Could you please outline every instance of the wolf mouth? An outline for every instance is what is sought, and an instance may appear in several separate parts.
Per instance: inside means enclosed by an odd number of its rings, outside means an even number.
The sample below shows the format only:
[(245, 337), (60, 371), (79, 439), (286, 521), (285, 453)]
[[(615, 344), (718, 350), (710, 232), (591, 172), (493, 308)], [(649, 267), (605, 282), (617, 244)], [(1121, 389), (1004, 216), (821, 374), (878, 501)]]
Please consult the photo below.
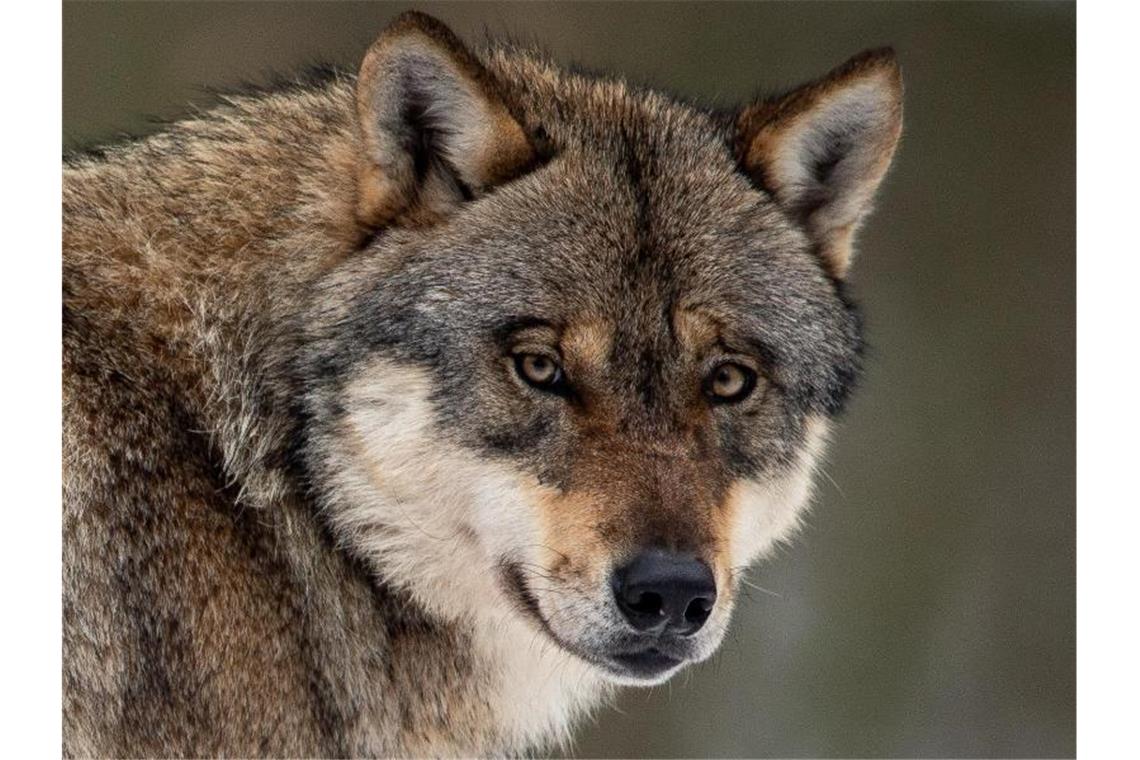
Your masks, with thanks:
[(611, 655), (611, 660), (621, 666), (625, 674), (643, 678), (655, 678), (683, 664), (684, 659), (670, 655), (655, 647), (650, 648), (636, 652)]
[(588, 653), (563, 640), (554, 630), (542, 612), (537, 598), (527, 584), (525, 573), (520, 563), (503, 559), (500, 563), (500, 579), (505, 591), (522, 613), (537, 623), (542, 630), (562, 649), (593, 664), (598, 664), (597, 660)]
[(602, 654), (592, 652), (568, 642), (557, 633), (542, 613), (538, 600), (527, 584), (526, 575), (520, 563), (505, 560), (500, 563), (500, 578), (505, 591), (524, 615), (536, 622), (554, 643), (567, 652), (613, 675), (638, 681), (644, 680), (653, 681), (684, 664), (689, 658), (667, 652), (659, 645), (650, 644)]

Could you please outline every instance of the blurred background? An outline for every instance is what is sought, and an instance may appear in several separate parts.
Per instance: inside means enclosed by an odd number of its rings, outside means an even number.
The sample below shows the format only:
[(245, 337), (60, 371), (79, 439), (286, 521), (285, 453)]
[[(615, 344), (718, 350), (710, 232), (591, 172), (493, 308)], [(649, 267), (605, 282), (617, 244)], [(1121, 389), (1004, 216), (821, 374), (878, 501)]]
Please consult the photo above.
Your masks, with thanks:
[(64, 3), (64, 148), (152, 132), (155, 122), (211, 101), (206, 89), (255, 82), (318, 60), (353, 66), (385, 22), (409, 6), (436, 14), (471, 42), (488, 32), (540, 43), (560, 60), (623, 73), (630, 78), (712, 103), (729, 104), (813, 78), (863, 48), (891, 43), (899, 53), (907, 86), (904, 141), (862, 238), (852, 287), (867, 309), (870, 349), (866, 379), (841, 424), (807, 529), (796, 544), (753, 570), (751, 597), (742, 602), (726, 645), (714, 659), (658, 689), (629, 691), (578, 735), (577, 756), (1074, 756), (1075, 750), (1075, 6), (1070, 3), (274, 3)]

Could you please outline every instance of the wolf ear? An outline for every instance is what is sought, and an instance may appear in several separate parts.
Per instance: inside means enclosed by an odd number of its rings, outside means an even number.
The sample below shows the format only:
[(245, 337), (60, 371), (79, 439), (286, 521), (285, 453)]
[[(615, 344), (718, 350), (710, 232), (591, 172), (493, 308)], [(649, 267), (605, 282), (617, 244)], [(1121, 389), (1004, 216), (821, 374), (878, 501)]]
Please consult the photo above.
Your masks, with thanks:
[(870, 207), (871, 200), (889, 165), (902, 129), (902, 84), (900, 71), (893, 50), (883, 49), (861, 53), (817, 81), (782, 96), (749, 106), (736, 119), (736, 150), (738, 160), (753, 179), (772, 193), (780, 204), (805, 225), (831, 273), (840, 279), (846, 274), (852, 251), (852, 236)]
[(357, 80), (356, 103), (363, 153), (360, 163), (357, 215), (362, 224), (375, 227), (401, 220), (419, 224), (439, 218), (464, 199), (475, 197), (527, 170), (536, 157), (527, 135), (497, 95), (494, 82), (475, 57), (445, 25), (430, 16), (412, 11), (402, 14), (384, 30), (365, 55)]

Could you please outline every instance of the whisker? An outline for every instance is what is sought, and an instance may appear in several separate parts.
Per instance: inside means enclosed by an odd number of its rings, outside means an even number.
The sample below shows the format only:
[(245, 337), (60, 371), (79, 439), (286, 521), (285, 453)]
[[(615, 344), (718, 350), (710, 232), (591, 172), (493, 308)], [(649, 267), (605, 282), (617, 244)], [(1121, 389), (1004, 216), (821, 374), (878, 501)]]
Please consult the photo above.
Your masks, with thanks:
[(753, 583), (742, 577), (738, 581), (745, 586), (771, 596), (782, 599), (783, 598), (781, 594)]

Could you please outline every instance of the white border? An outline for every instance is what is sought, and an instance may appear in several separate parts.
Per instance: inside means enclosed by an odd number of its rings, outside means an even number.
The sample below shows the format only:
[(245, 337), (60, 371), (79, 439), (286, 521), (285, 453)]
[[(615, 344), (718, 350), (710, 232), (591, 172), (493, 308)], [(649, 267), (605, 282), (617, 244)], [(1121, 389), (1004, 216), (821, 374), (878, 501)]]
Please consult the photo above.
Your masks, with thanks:
[(60, 267), (61, 233), (60, 226), (61, 44), (61, 6), (59, 2), (11, 3), (4, 8), (0, 23), (8, 31), (2, 47), (4, 81), (3, 173), (0, 185), (3, 194), (2, 283), (3, 364), (0, 373), (6, 410), (0, 430), (4, 469), (0, 526), (0, 571), (3, 583), (0, 631), (2, 638), (4, 754), (16, 757), (54, 756), (61, 751), (61, 586)]
[(1138, 12), (1132, 3), (1085, 2), (1078, 5), (1078, 255), (1077, 259), (1078, 341), (1078, 515), (1077, 538), (1078, 566), (1078, 754), (1090, 757), (1116, 757), (1135, 750), (1137, 661), (1140, 633), (1137, 629), (1136, 553), (1140, 548), (1140, 497), (1132, 476), (1137, 473), (1140, 391), (1140, 338), (1137, 333), (1140, 304), (1140, 236), (1136, 235), (1140, 196), (1135, 183), (1140, 172), (1136, 134), (1140, 112), (1136, 74)]

